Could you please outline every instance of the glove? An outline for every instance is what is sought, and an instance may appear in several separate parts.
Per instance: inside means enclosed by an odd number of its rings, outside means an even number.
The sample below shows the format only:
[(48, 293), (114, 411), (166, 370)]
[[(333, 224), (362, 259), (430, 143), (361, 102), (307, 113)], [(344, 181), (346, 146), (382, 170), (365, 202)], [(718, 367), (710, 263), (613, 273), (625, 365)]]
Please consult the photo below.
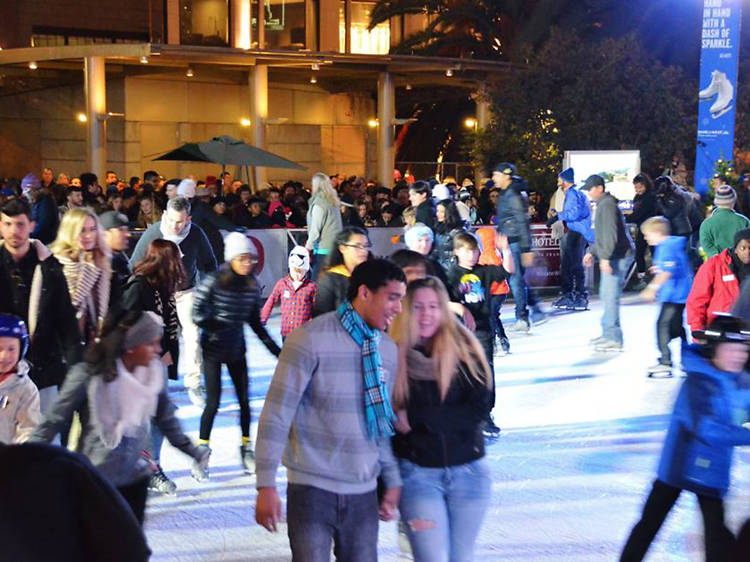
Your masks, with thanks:
[(546, 226), (549, 228), (559, 220), (559, 216), (557, 215), (552, 215), (554, 216), (550, 216), (546, 222)]

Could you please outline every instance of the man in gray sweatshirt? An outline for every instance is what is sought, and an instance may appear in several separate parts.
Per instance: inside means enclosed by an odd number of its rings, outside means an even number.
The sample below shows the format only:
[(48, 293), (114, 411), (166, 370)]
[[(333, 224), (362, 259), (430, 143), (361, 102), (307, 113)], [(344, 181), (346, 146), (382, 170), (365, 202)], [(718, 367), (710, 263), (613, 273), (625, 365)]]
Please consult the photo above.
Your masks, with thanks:
[[(394, 317), (400, 312), (406, 284), (402, 270), (388, 260), (374, 259), (359, 265), (352, 273), (347, 300), (337, 310), (317, 317), (291, 334), (285, 342), (261, 415), (256, 448), (257, 499), (255, 520), (270, 531), (275, 531), (283, 509), (276, 487), (276, 474), (281, 461), (287, 467), (287, 522), (293, 560), (329, 561), (332, 539), (337, 560), (367, 562), (377, 560), (378, 516), (386, 521), (394, 517), (400, 496), (401, 479), (390, 445), (392, 413), (389, 396), (397, 369), (397, 347), (385, 332)], [(376, 489), (378, 475), (386, 487), (379, 506)]]
[(601, 321), (602, 334), (590, 341), (597, 351), (622, 351), (623, 341), (619, 315), (620, 300), (626, 276), (633, 262), (634, 245), (623, 215), (618, 206), (618, 200), (606, 191), (604, 179), (598, 175), (590, 175), (582, 188), (596, 204), (594, 228), (595, 243), (584, 257), (584, 265), (591, 266), (595, 255), (598, 259), (601, 274), (599, 292), (604, 309)]

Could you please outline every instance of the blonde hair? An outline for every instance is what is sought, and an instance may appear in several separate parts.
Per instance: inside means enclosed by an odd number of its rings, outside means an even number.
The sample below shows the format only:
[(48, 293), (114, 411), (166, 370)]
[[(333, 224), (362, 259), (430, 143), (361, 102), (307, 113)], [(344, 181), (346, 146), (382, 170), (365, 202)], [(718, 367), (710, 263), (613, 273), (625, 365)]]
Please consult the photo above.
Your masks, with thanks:
[(87, 207), (69, 209), (62, 217), (56, 238), (49, 246), (50, 251), (56, 256), (61, 256), (78, 262), (83, 251), (79, 244), (79, 239), (85, 220), (90, 217), (95, 221), (97, 228), (97, 242), (93, 252), (93, 261), (95, 265), (108, 269), (111, 253), (104, 239), (104, 235), (96, 215), (93, 210)]
[(418, 330), (413, 312), (414, 296), (419, 289), (432, 289), (437, 294), (441, 312), (441, 324), (432, 339), (432, 357), (435, 361), (436, 377), (441, 399), (444, 400), (460, 365), (462, 374), (492, 388), (494, 380), (482, 346), (474, 335), (461, 324), (449, 308), (449, 299), (447, 291), (439, 279), (432, 276), (410, 282), (408, 286), (401, 314), (395, 320), (389, 332), (399, 347), (399, 365), (393, 392), (394, 407), (401, 408), (408, 402), (409, 388), (406, 360), (409, 351), (418, 344)]
[(312, 198), (320, 197), (329, 202), (332, 206), (339, 207), (340, 203), (337, 193), (332, 185), (329, 177), (322, 173), (317, 173), (312, 176), (311, 191)]
[(665, 236), (669, 236), (671, 231), (670, 223), (664, 216), (655, 216), (647, 219), (641, 224), (640, 229), (641, 233), (656, 232)]

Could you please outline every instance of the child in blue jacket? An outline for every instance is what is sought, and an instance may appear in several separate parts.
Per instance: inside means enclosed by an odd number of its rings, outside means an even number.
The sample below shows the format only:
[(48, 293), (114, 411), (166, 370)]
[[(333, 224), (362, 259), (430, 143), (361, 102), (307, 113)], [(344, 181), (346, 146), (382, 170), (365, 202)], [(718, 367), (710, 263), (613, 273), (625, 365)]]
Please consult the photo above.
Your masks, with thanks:
[(736, 445), (750, 445), (750, 431), (741, 425), (747, 422), (750, 409), (750, 376), (745, 370), (750, 348), (750, 333), (748, 324), (736, 317), (721, 315), (716, 317), (701, 336), (706, 343), (703, 347), (691, 346), (683, 348), (683, 366), (688, 375), (678, 395), (663, 448), (657, 476), (643, 510), (641, 518), (632, 531), (621, 556), (621, 561), (641, 561), (666, 517), (682, 491), (687, 490), (696, 494), (703, 517), (706, 562), (727, 560), (736, 538), (725, 525), (723, 499), (728, 490), (733, 450)]
[(661, 376), (671, 377), (673, 364), (669, 344), (673, 339), (678, 338), (684, 343), (686, 338), (683, 322), (683, 315), (686, 301), (691, 289), (693, 277), (687, 253), (686, 238), (678, 236), (670, 236), (670, 223), (665, 217), (657, 216), (648, 219), (642, 223), (640, 229), (649, 246), (655, 247), (652, 270), (654, 274), (652, 281), (641, 293), (642, 298), (649, 301), (658, 300), (661, 306), (656, 328), (658, 345), (660, 356), (658, 363), (648, 368), (648, 377)]

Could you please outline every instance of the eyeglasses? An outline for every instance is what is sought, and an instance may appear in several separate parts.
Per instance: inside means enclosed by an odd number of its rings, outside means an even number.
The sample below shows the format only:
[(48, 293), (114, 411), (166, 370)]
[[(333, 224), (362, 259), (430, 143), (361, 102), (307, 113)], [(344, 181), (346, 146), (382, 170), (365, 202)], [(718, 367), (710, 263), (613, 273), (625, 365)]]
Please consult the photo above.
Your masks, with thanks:
[(360, 250), (368, 250), (372, 248), (372, 245), (370, 244), (365, 245), (361, 244), (343, 244), (343, 246), (354, 248)]

